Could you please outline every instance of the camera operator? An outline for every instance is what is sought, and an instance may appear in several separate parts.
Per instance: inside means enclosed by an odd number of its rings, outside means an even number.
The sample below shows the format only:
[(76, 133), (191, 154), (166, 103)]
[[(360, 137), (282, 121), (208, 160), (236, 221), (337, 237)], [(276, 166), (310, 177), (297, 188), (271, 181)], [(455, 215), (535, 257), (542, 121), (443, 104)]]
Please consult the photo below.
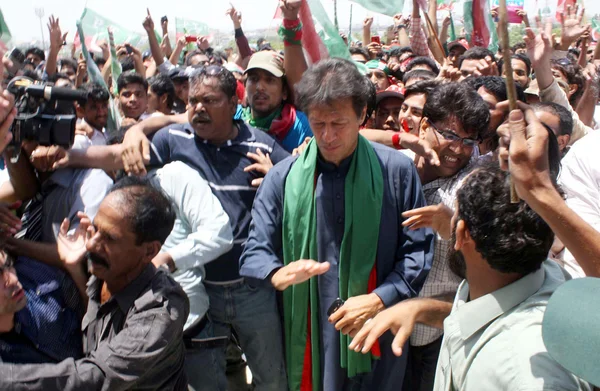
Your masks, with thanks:
[[(15, 99), (9, 92), (4, 90), (4, 88), (0, 86), (0, 152), (1, 154), (12, 139), (12, 135), (9, 131), (17, 113), (14, 107)], [(4, 52), (0, 50), (0, 56), (3, 60), (3, 64), (0, 67), (0, 79), (2, 82), (2, 86), (4, 86), (5, 69), (5, 60), (10, 61), (4, 58)]]

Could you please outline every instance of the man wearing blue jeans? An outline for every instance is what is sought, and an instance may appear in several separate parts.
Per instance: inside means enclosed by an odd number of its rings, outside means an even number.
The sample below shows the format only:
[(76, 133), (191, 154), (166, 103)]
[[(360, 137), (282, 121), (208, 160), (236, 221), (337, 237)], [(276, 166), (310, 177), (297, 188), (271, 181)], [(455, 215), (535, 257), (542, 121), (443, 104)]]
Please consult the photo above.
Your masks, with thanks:
[[(243, 170), (256, 163), (247, 154), (252, 153), (259, 155), (258, 171), (265, 172), (269, 165), (264, 158), (268, 154), (274, 164), (282, 160), (289, 155), (276, 141), (266, 134), (238, 121), (233, 120), (237, 105), (235, 77), (226, 69), (216, 66), (198, 69), (190, 78), (190, 87), (187, 124), (169, 126), (158, 131), (152, 139), (150, 164), (161, 166), (173, 161), (182, 161), (199, 172), (208, 183), (229, 217), (233, 233), (233, 248), (206, 266), (205, 287), (210, 300), (209, 317), (210, 323), (204, 334), (211, 331), (213, 336), (229, 336), (234, 329), (253, 375), (253, 380), (258, 390), (285, 390), (287, 385), (283, 355), (281, 322), (278, 314), (275, 291), (271, 288), (260, 288), (249, 286), (239, 274), (239, 260), (242, 250), (242, 245), (247, 239), (256, 187), (262, 176), (255, 171)], [(200, 389), (213, 390), (226, 390), (225, 365), (225, 348), (218, 348), (215, 357), (215, 369), (198, 368), (198, 371), (206, 374)], [(129, 130), (124, 147), (134, 143), (137, 149), (140, 141), (145, 139), (142, 128), (137, 126)]]

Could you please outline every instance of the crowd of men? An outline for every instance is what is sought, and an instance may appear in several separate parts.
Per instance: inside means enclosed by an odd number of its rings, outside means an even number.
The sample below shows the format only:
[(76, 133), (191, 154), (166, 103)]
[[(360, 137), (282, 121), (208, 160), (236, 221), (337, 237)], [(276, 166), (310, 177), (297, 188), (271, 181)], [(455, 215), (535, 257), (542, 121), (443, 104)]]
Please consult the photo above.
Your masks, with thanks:
[[(147, 52), (123, 42), (112, 51), (106, 43), (93, 59), (102, 76), (93, 75), (84, 57), (59, 57), (65, 39), (58, 19), (49, 18), (50, 51), (29, 47), (19, 68), (7, 53), (0, 68), (0, 148), (3, 152), (0, 193), (0, 389), (13, 390), (384, 390), (593, 390), (600, 382), (596, 295), (600, 290), (600, 165), (594, 156), (600, 148), (599, 45), (592, 41), (590, 26), (583, 23), (583, 10), (568, 7), (562, 15), (560, 36), (552, 35), (552, 22), (537, 19), (532, 27), (522, 11), (527, 35), (510, 49), (510, 67), (488, 48), (473, 46), (463, 37), (448, 42), (449, 17), (438, 27), (434, 0), (428, 10), (434, 26), (426, 27), (416, 0), (410, 16), (397, 15), (387, 37), (371, 37), (372, 17), (364, 21), (363, 42), (350, 42), (348, 59), (332, 58), (309, 64), (302, 49), (301, 0), (281, 0), (283, 21), (279, 31), (285, 48), (279, 53), (264, 38), (251, 46), (243, 32), (241, 14), (230, 8), (237, 48), (217, 49), (201, 36), (188, 51), (189, 36), (159, 43), (150, 11), (142, 22), (150, 43)], [(14, 76), (82, 92), (77, 102), (48, 102), (57, 114), (74, 114), (78, 119), (71, 147), (18, 139), (13, 133), (18, 103), (5, 87)], [(509, 111), (506, 70), (512, 69), (519, 107)], [(112, 82), (117, 62), (123, 71)], [(161, 19), (162, 31), (168, 32), (168, 19)]]

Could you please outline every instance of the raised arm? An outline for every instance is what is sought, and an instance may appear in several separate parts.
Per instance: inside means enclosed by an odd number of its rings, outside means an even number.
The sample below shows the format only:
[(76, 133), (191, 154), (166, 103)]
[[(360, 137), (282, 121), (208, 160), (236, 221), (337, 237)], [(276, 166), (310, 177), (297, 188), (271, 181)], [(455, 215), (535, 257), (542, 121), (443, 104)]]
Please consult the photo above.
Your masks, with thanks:
[(301, 39), (297, 40), (293, 37), (302, 33), (302, 25), (299, 19), (299, 12), (301, 12), (301, 6), (308, 7), (300, 0), (281, 0), (280, 5), (283, 15), (283, 25), (280, 32), (284, 39), (284, 67), (287, 81), (291, 91), (293, 91), (295, 86), (300, 80), (303, 74), (308, 68), (303, 51)]
[(241, 24), (242, 22), (242, 14), (238, 11), (233, 6), (227, 10), (226, 14), (231, 18), (234, 28), (235, 39), (239, 54), (238, 65), (241, 65), (244, 59), (251, 56), (252, 52), (247, 39), (243, 32)]
[(45, 71), (48, 76), (54, 75), (57, 71), (57, 62), (59, 53), (62, 47), (68, 33), (62, 34), (59, 23), (59, 19), (51, 15), (49, 19), (48, 25), (50, 45), (49, 51), (46, 63)]
[(147, 15), (143, 22), (143, 27), (147, 33), (151, 52), (155, 63), (157, 68), (164, 62), (165, 55), (163, 53), (154, 32), (154, 23), (148, 8), (147, 11)]

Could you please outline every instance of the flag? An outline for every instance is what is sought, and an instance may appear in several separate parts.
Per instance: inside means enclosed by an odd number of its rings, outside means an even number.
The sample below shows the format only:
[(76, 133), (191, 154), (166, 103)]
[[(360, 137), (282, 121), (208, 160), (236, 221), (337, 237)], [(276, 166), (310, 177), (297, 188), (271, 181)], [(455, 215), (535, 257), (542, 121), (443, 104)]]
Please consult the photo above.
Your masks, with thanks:
[[(83, 28), (82, 20), (86, 14), (85, 8), (81, 18), (81, 19), (76, 22), (77, 30), (80, 40), (82, 53), (85, 60), (86, 60), (88, 76), (90, 81), (101, 85), (108, 91), (109, 91), (98, 67), (91, 57), (86, 44), (86, 37)], [(115, 101), (109, 92), (109, 111), (108, 120), (106, 128), (107, 133), (110, 134), (119, 130), (121, 122), (121, 117)]]
[(110, 52), (111, 54), (111, 65), (112, 85), (111, 85), (114, 95), (118, 95), (118, 86), (117, 82), (119, 77), (122, 72), (122, 66), (117, 57), (116, 48), (114, 40), (114, 35), (112, 29), (109, 28), (108, 31)]
[(437, 0), (437, 10), (440, 11), (448, 10), (452, 10), (454, 7), (455, 0)]
[(467, 35), (467, 39), (472, 46), (486, 47), (494, 53), (496, 53), (499, 47), (498, 42), (498, 38), (495, 25), (491, 13), (488, 0), (464, 0), (463, 8), (464, 27)]
[[(107, 28), (111, 27), (114, 36), (115, 42), (119, 44), (127, 42), (136, 47), (141, 47), (147, 43), (147, 35), (131, 31), (115, 23), (92, 10), (86, 7), (84, 10), (80, 20), (82, 26), (82, 30), (85, 34), (86, 38), (86, 46), (95, 50), (99, 50), (96, 43), (101, 40), (109, 41)], [(77, 47), (81, 44), (80, 40), (81, 34), (78, 34), (74, 42)]]
[(0, 11), (0, 49), (5, 50), (6, 52), (8, 43), (11, 40), (12, 36), (3, 16), (1, 9)]
[(456, 33), (454, 23), (452, 15), (452, 11), (449, 12), (450, 21), (450, 25), (449, 38), (450, 42), (453, 42), (457, 40)]
[(599, 20), (595, 18), (591, 20), (592, 32), (592, 36), (595, 41), (599, 41), (600, 39), (600, 20)]
[(208, 26), (204, 23), (186, 19), (182, 18), (175, 18), (176, 34), (176, 39), (178, 39), (183, 35), (187, 34), (199, 36), (205, 36), (209, 34), (209, 30)]
[(365, 9), (392, 17), (397, 14), (401, 13), (404, 7), (404, 0), (353, 0), (357, 3), (364, 7)]
[[(338, 31), (329, 18), (320, 0), (303, 0), (299, 13), (299, 18), (303, 26), (302, 43), (309, 65), (328, 58), (335, 57), (350, 59), (348, 48), (340, 36)], [(279, 7), (277, 7), (273, 20), (282, 20), (283, 16)]]
[(560, 23), (562, 23), (562, 13), (566, 10), (568, 6), (572, 6), (575, 5), (576, 1), (574, 0), (557, 0), (556, 15), (556, 20)]

